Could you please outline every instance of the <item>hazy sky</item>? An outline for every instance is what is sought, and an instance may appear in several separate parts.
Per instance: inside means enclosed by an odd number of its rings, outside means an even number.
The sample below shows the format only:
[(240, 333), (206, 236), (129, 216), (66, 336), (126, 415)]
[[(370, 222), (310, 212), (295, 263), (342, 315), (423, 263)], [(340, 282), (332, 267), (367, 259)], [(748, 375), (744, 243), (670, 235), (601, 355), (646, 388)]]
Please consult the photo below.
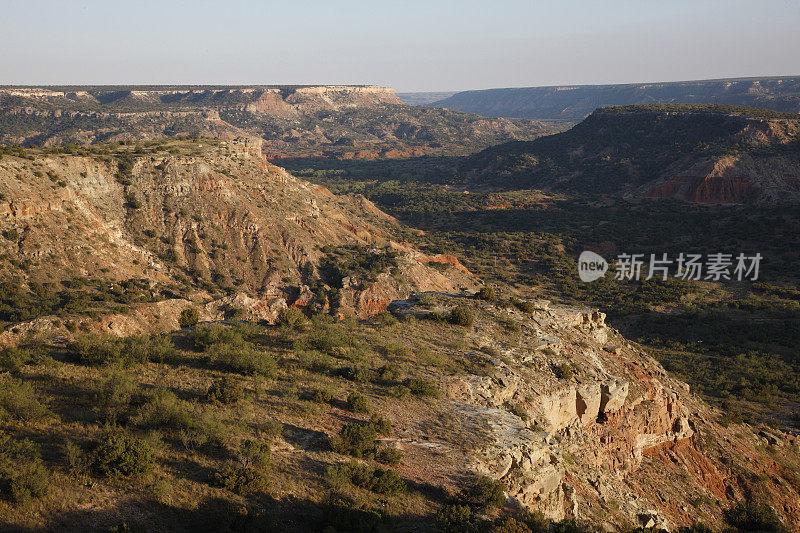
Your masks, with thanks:
[(420, 91), (584, 83), (613, 83), (772, 75), (800, 75), (800, 0), (530, 0), (438, 1), (283, 0), (279, 2), (249, 0), (73, 1), (68, 0), (0, 1), (0, 84), (278, 84), (349, 83), (389, 85), (400, 91)]

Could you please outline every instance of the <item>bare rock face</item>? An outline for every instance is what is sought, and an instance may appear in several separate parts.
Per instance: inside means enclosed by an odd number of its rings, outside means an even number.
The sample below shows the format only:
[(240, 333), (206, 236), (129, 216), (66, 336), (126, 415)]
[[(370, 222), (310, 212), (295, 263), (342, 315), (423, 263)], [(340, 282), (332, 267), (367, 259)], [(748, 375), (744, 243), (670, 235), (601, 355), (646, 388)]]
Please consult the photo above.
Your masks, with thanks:
[[(493, 350), (467, 353), (468, 359), (483, 359), (490, 371), (483, 375), (462, 375), (451, 379), (446, 388), (454, 417), (485, 429), (485, 443), (471, 451), (469, 469), (502, 480), (511, 500), (554, 519), (574, 518), (600, 524), (597, 516), (605, 516), (605, 525), (613, 530), (624, 524), (670, 530), (696, 522), (719, 523), (722, 511), (750, 490), (744, 478), (734, 472), (761, 471), (758, 461), (772, 462), (755, 448), (771, 441), (752, 432), (741, 437), (715, 423), (716, 414), (691, 394), (686, 385), (668, 376), (658, 363), (605, 324), (603, 314), (587, 309), (548, 306), (528, 315), (483, 302), (473, 304), (476, 313), (474, 329), (466, 335), (477, 345), (486, 346), (488, 341)], [(796, 509), (800, 504), (796, 487), (787, 491), (783, 481), (777, 480), (772, 486), (775, 509)], [(491, 329), (500, 317), (517, 322), (519, 334), (494, 337)], [(731, 443), (731, 448), (707, 449), (698, 433)], [(402, 314), (415, 315), (416, 298), (391, 308)], [(691, 502), (712, 492), (718, 503), (697, 509)], [(782, 511), (792, 528), (800, 526), (791, 512)], [(556, 369), (569, 364), (573, 374), (567, 376)], [(559, 340), (542, 349), (542, 337)]]
[[(335, 308), (337, 315), (367, 317), (385, 310), (389, 303), (419, 291), (456, 291), (463, 287), (476, 288), (476, 280), (457, 262), (444, 273), (427, 265), (436, 260), (392, 239), (398, 223), (362, 198), (337, 197), (325, 189), (298, 179), (264, 160), (260, 139), (242, 137), (227, 141), (177, 142), (168, 150), (128, 155), (131, 159), (126, 175), (120, 179), (119, 158), (64, 155), (40, 155), (32, 160), (6, 156), (0, 162), (0, 229), (18, 233), (18, 240), (0, 239), (0, 252), (15, 260), (7, 264), (11, 276), (32, 283), (56, 283), (77, 277), (115, 281), (141, 278), (166, 292), (190, 301), (211, 321), (235, 312), (241, 318), (273, 322), (282, 306), (288, 305), (313, 310)], [(375, 254), (393, 258), (394, 266), (343, 286), (326, 276), (321, 266), (329, 259), (322, 244), (364, 257)], [(180, 310), (161, 309), (164, 320), (142, 319), (138, 329), (125, 317), (97, 317), (97, 328), (113, 334), (174, 329)], [(187, 274), (200, 282), (189, 288)], [(87, 323), (84, 327), (94, 330), (96, 325)]]
[(304, 156), (353, 158), (364, 159), (419, 156), (471, 150), (511, 140), (536, 138), (555, 128), (536, 121), (489, 118), (441, 109), (425, 109), (405, 105), (390, 87), (346, 85), (319, 85), (315, 86), (260, 86), (223, 88), (169, 87), (88, 87), (85, 91), (32, 87), (0, 88), (0, 114), (13, 132), (0, 132), (0, 144), (32, 144), (54, 146), (77, 142), (87, 144), (108, 140), (143, 140), (194, 136), (213, 137), (230, 140), (247, 136), (260, 137), (265, 141), (264, 152), (273, 158)]

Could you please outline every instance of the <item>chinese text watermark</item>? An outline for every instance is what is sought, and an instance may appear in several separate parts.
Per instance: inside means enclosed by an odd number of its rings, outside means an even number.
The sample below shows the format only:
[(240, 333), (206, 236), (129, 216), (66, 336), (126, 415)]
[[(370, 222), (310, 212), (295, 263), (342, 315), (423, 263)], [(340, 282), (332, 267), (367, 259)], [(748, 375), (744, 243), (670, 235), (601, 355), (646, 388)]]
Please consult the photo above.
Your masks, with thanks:
[[(684, 253), (671, 257), (666, 253), (656, 254), (632, 254), (622, 253), (617, 256), (614, 262), (614, 280), (647, 280), (658, 278), (665, 280), (670, 277), (686, 280), (724, 281), (731, 280), (742, 281), (746, 280), (753, 281), (758, 280), (760, 264), (762, 257), (760, 253), (749, 255), (742, 253), (737, 254), (723, 253), (700, 254)], [(585, 251), (580, 254), (578, 261), (579, 278), (586, 283), (602, 278), (609, 269), (609, 263), (600, 255), (590, 251)]]

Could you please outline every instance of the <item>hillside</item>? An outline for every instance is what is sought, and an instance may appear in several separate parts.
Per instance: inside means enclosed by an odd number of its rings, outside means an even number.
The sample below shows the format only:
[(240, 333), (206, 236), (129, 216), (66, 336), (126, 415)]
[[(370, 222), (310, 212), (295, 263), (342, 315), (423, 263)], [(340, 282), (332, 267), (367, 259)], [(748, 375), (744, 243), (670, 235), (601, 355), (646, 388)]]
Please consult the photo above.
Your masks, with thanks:
[(352, 158), (401, 157), (435, 154), (463, 154), (504, 141), (532, 139), (548, 132), (549, 128), (538, 122), (527, 120), (493, 119), (448, 110), (410, 106), (403, 103), (391, 88), (370, 86), (275, 86), (229, 87), (145, 86), (119, 87), (0, 87), (0, 144), (17, 144), (51, 146), (73, 143), (88, 144), (106, 141), (137, 140), (199, 136), (229, 139), (246, 136), (263, 138), (265, 153), (276, 157), (309, 156)]
[(543, 120), (579, 121), (598, 108), (610, 106), (657, 103), (695, 103), (732, 105), (767, 108), (783, 112), (800, 113), (800, 77), (776, 77), (772, 78), (750, 78), (654, 83), (607, 85), (582, 85), (494, 89), (465, 91), (426, 105), (474, 113), (489, 117), (510, 117)]
[(798, 439), (780, 431), (734, 423), (696, 397), (685, 384), (670, 376), (642, 347), (623, 338), (595, 309), (549, 304), (524, 286), (474, 293), (483, 284), (453, 256), (421, 252), (406, 242), (421, 237), (359, 195), (337, 196), (265, 161), (260, 138), (95, 143), (84, 147), (4, 148), (0, 161), (0, 265), (4, 273), (0, 297), (0, 526), (22, 530), (93, 530), (248, 531), (290, 527), (298, 531), (371, 531), (375, 530), (480, 531), (498, 527), (544, 531), (551, 527), (616, 530), (638, 527), (675, 528), (696, 523), (742, 525), (747, 519), (799, 530)]
[(398, 93), (398, 97), (405, 103), (409, 105), (424, 105), (439, 101), (450, 97), (456, 93), (455, 91), (450, 91), (448, 92), (420, 92)]
[(605, 108), (597, 111), (567, 132), (527, 142), (514, 142), (490, 148), (466, 159), (459, 168), (459, 177), (474, 186), (488, 188), (539, 188), (547, 190), (623, 195), (633, 197), (673, 198), (700, 203), (797, 203), (800, 199), (800, 120), (793, 115), (767, 110), (726, 106), (671, 104)]
[[(29, 334), (70, 337), (79, 329), (119, 335), (175, 329), (179, 313), (189, 305), (199, 306), (206, 320), (235, 315), (272, 321), (287, 304), (363, 318), (383, 310), (389, 302), (418, 290), (449, 290), (474, 284), (467, 274), (453, 267), (448, 277), (424, 264), (435, 260), (459, 264), (451, 258), (426, 257), (396, 241), (404, 234), (397, 223), (362, 197), (336, 197), (327, 190), (295, 178), (262, 158), (260, 139), (207, 140), (165, 141), (137, 145), (112, 143), (101, 144), (69, 154), (61, 150), (17, 149), (5, 152), (0, 159), (0, 258), (3, 270), (0, 319), (5, 324), (23, 321), (0, 334), (0, 343), (13, 342)], [(348, 269), (365, 271), (356, 277)]]
[(137, 337), (119, 341), (88, 337), (68, 345), (27, 343), (23, 349), (3, 351), (0, 397), (0, 484), (0, 512), (0, 523), (11, 529), (221, 531), (371, 531), (398, 530), (441, 531), (548, 531), (552, 527), (582, 531), (625, 531), (639, 527), (671, 530), (694, 525), (798, 529), (798, 438), (741, 425), (722, 426), (720, 414), (696, 399), (686, 385), (669, 377), (653, 359), (605, 324), (603, 314), (587, 309), (552, 306), (541, 300), (480, 301), (467, 295), (427, 293), (393, 303), (389, 311), (369, 321), (333, 321), (320, 314), (310, 322), (300, 315), (284, 315), (277, 327), (250, 323), (204, 324), (160, 337)]

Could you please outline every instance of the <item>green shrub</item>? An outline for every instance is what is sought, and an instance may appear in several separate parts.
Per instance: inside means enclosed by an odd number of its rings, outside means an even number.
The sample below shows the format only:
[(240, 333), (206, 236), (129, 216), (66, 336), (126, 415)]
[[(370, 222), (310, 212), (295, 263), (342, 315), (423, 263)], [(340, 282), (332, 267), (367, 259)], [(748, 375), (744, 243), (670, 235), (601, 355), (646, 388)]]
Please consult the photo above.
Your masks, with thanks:
[(521, 311), (529, 314), (533, 313), (536, 309), (536, 304), (531, 301), (522, 300), (515, 298), (511, 298), (510, 302)]
[(269, 481), (265, 474), (254, 467), (236, 466), (230, 465), (221, 471), (213, 474), (212, 478), (212, 482), (217, 485), (225, 488), (237, 494), (243, 495), (257, 493), (262, 493), (267, 491), (269, 487)]
[(354, 412), (365, 413), (369, 412), (369, 405), (367, 399), (361, 393), (353, 392), (348, 395), (347, 402), (347, 408)]
[(2, 233), (4, 237), (5, 238), (10, 241), (14, 242), (18, 241), (19, 237), (19, 232), (15, 229), (13, 228), (8, 230), (4, 230)]
[(726, 522), (733, 527), (740, 531), (778, 532), (783, 531), (783, 527), (778, 517), (772, 508), (766, 505), (753, 502), (745, 502), (737, 505), (726, 511), (724, 515)]
[(331, 445), (335, 452), (350, 455), (360, 458), (374, 454), (375, 448), (375, 444), (378, 434), (376, 427), (374, 425), (355, 422), (344, 424), (338, 435), (331, 437)]
[(537, 510), (532, 512), (526, 509), (522, 508), (516, 512), (515, 520), (524, 524), (531, 531), (535, 533), (548, 533), (550, 529), (550, 522), (541, 511)]
[(133, 424), (142, 427), (154, 429), (160, 428), (173, 429), (182, 429), (192, 427), (194, 418), (193, 407), (190, 403), (180, 399), (171, 391), (159, 388), (152, 391), (146, 402), (138, 409), (137, 413), (131, 420)]
[(387, 343), (383, 350), (385, 355), (389, 356), (402, 357), (407, 357), (411, 355), (411, 351), (405, 343), (399, 342), (391, 342)]
[(100, 475), (108, 477), (124, 477), (139, 476), (149, 473), (153, 466), (153, 460), (152, 451), (147, 441), (121, 433), (114, 433), (105, 437), (94, 451), (93, 456), (95, 469)]
[(70, 472), (74, 475), (81, 476), (85, 474), (91, 466), (92, 458), (80, 445), (70, 440), (66, 440), (62, 448), (65, 461), (69, 468)]
[(163, 363), (167, 360), (176, 358), (178, 352), (170, 337), (161, 335), (155, 336), (145, 336), (126, 337), (122, 342), (126, 359), (132, 363), (142, 363), (148, 361)]
[(258, 350), (253, 343), (243, 341), (238, 343), (219, 342), (211, 345), (206, 351), (208, 362), (212, 365), (220, 368), (247, 374), (270, 376), (274, 374), (276, 367), (276, 361), (272, 355)]
[(472, 326), (474, 319), (472, 312), (466, 307), (462, 306), (458, 306), (451, 310), (447, 319), (450, 323), (461, 326), (466, 327)]
[(0, 495), (15, 503), (24, 503), (31, 499), (44, 496), (48, 492), (50, 481), (50, 472), (42, 463), (38, 445), (26, 439), (18, 440), (0, 433)]
[(532, 530), (524, 523), (512, 517), (504, 517), (493, 524), (488, 533), (532, 533)]
[(484, 286), (475, 294), (475, 298), (478, 299), (488, 301), (497, 301), (497, 292), (495, 288), (488, 286)]
[(572, 366), (567, 363), (561, 363), (556, 366), (554, 370), (556, 375), (560, 379), (570, 380), (574, 376), (574, 372)]
[(12, 373), (17, 373), (21, 371), (22, 367), (35, 361), (39, 355), (37, 351), (31, 348), (12, 347), (3, 348), (0, 352), (0, 371), (4, 371)]
[(334, 374), (349, 380), (361, 383), (365, 383), (376, 380), (379, 374), (373, 369), (362, 366), (348, 366), (336, 369)]
[(505, 406), (507, 410), (520, 418), (524, 421), (528, 420), (529, 416), (525, 408), (520, 405), (516, 403), (512, 404), (510, 403), (506, 403)]
[(0, 420), (7, 417), (28, 422), (40, 420), (45, 418), (51, 415), (50, 410), (40, 402), (34, 389), (31, 384), (12, 377), (8, 375), (0, 375)]
[(402, 452), (394, 448), (382, 447), (377, 450), (375, 454), (375, 460), (381, 463), (393, 466), (398, 464), (402, 458)]
[(450, 504), (445, 504), (438, 512), (436, 516), (436, 524), (446, 533), (460, 533), (473, 530), (472, 525), (473, 514), (471, 509), (468, 505)]
[(293, 333), (304, 332), (308, 329), (309, 323), (307, 317), (298, 309), (291, 306), (280, 311), (278, 316), (277, 323), (284, 332), (289, 332)]
[(213, 382), (206, 394), (207, 401), (214, 403), (218, 403), (226, 405), (237, 403), (245, 398), (245, 390), (243, 385), (240, 380), (230, 376), (225, 376)]
[(351, 500), (338, 495), (328, 499), (323, 508), (324, 512), (323, 520), (326, 527), (321, 531), (352, 532), (361, 532), (365, 533), (378, 531), (380, 524), (386, 519), (382, 511), (366, 507), (355, 503)]
[(126, 200), (125, 204), (127, 208), (134, 209), (138, 209), (142, 207), (142, 202), (136, 197), (135, 193), (129, 192), (125, 194), (125, 200)]
[(247, 439), (240, 443), (238, 454), (238, 460), (240, 465), (244, 467), (262, 468), (267, 466), (270, 458), (271, 452), (269, 444), (265, 442), (260, 442)]
[(32, 499), (43, 497), (48, 492), (50, 485), (50, 474), (48, 469), (39, 461), (23, 462), (16, 466), (10, 473), (4, 484), (7, 484), (10, 498), (14, 503), (24, 503)]
[(90, 335), (78, 338), (67, 347), (70, 354), (82, 363), (90, 365), (117, 364), (124, 366), (131, 366), (153, 360), (161, 363), (166, 359), (175, 355), (177, 351), (169, 338), (164, 336), (136, 336), (123, 339)]
[(99, 383), (99, 389), (95, 399), (96, 404), (95, 409), (104, 421), (110, 424), (115, 424), (122, 419), (127, 412), (133, 399), (138, 392), (138, 385), (130, 375), (121, 373), (113, 373), (104, 380)]
[(439, 397), (440, 392), (436, 385), (424, 379), (418, 378), (410, 378), (404, 381), (404, 386), (407, 387), (411, 394), (422, 397), (430, 397), (434, 398)]
[(182, 328), (186, 328), (194, 326), (199, 322), (199, 311), (195, 308), (187, 308), (182, 310), (179, 317), (179, 326)]
[(198, 351), (203, 351), (215, 344), (227, 344), (242, 345), (245, 341), (240, 331), (222, 324), (204, 324), (191, 329), (188, 336), (188, 339), (193, 348)]
[(399, 323), (399, 320), (395, 316), (388, 312), (384, 312), (376, 315), (372, 317), (372, 320), (378, 324), (384, 326), (393, 326)]
[(341, 357), (346, 354), (348, 359), (355, 359), (359, 357), (364, 348), (358, 339), (352, 335), (339, 324), (331, 324), (315, 318), (315, 328), (303, 338), (296, 343), (295, 348), (315, 350), (337, 357)]
[(487, 476), (477, 476), (468, 482), (468, 486), (462, 491), (461, 496), (462, 500), (469, 505), (483, 509), (487, 509), (499, 507), (505, 503), (506, 499), (502, 482), (493, 479)]
[(377, 415), (372, 415), (368, 423), (370, 425), (374, 428), (378, 435), (387, 436), (391, 434), (392, 430), (392, 426), (391, 422)]
[(335, 452), (354, 456), (358, 458), (369, 457), (373, 457), (377, 451), (376, 442), (378, 435), (387, 435), (391, 433), (391, 423), (379, 416), (373, 415), (369, 422), (351, 422), (344, 425), (338, 434), (330, 438), (330, 443)]
[(405, 481), (393, 470), (385, 469), (367, 464), (351, 461), (351, 463), (331, 465), (326, 471), (326, 479), (333, 488), (340, 489), (348, 483), (375, 493), (389, 495), (404, 493), (407, 489)]
[(319, 389), (310, 393), (309, 396), (311, 400), (317, 403), (330, 403), (333, 399), (333, 394), (330, 390), (324, 389)]
[(397, 365), (391, 364), (387, 364), (380, 368), (378, 372), (377, 378), (380, 383), (387, 384), (393, 383), (399, 381), (403, 375), (401, 369)]
[(125, 357), (122, 348), (122, 344), (116, 339), (106, 338), (94, 335), (87, 335), (76, 339), (76, 340), (68, 345), (68, 351), (82, 363), (90, 365), (99, 365), (111, 363), (124, 363)]

